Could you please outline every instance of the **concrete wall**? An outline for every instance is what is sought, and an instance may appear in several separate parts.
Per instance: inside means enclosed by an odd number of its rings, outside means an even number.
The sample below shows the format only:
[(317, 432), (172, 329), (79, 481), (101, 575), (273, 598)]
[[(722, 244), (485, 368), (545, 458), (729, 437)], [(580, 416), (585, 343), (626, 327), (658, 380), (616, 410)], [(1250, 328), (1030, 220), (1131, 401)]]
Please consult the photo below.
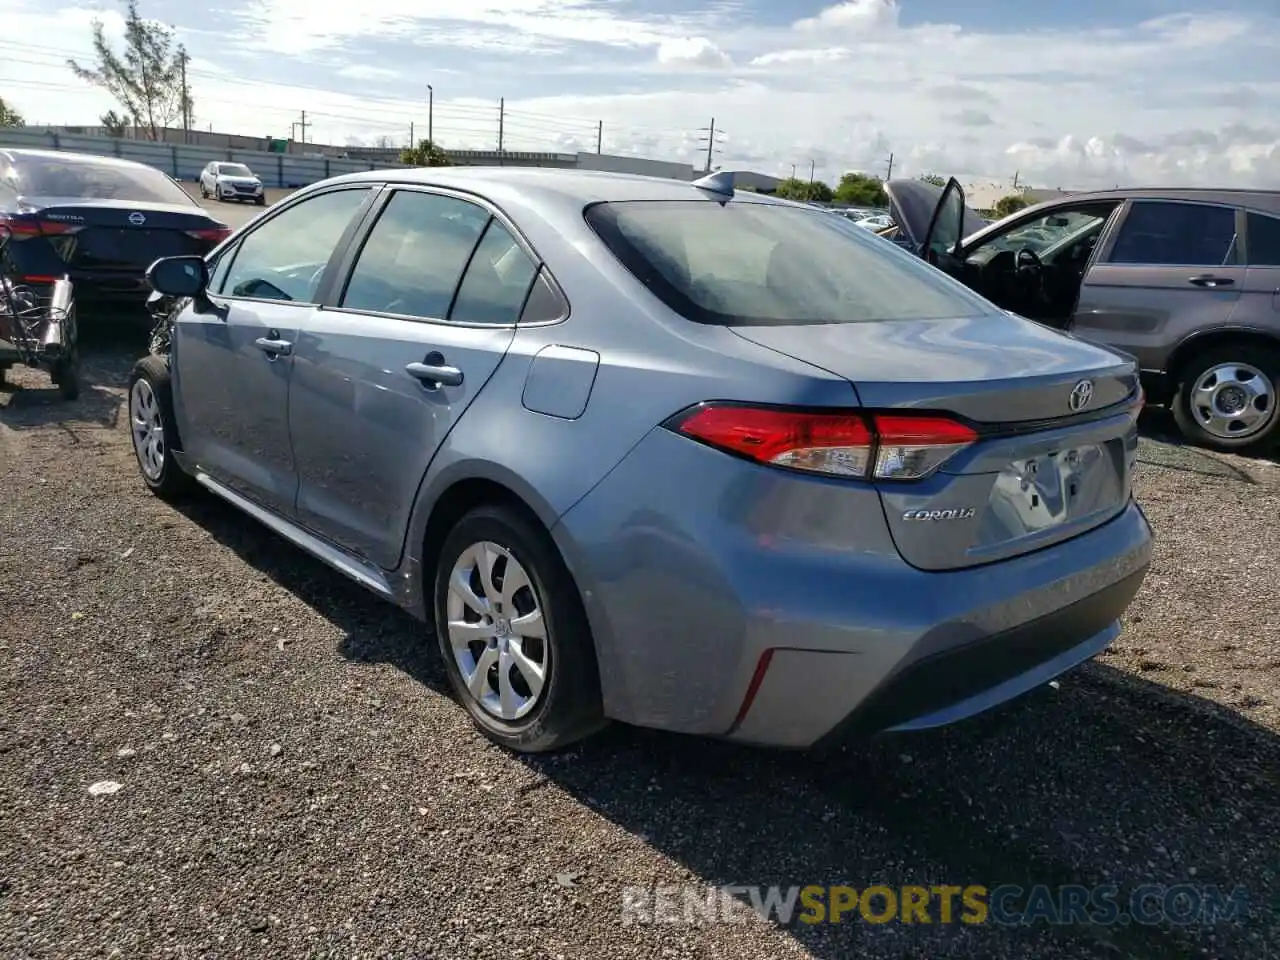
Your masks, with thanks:
[(651, 160), (643, 158), (596, 154), (592, 153), (577, 153), (575, 166), (579, 169), (593, 170), (661, 177), (689, 181), (695, 179), (694, 168), (689, 164), (685, 163)]
[(268, 187), (283, 188), (299, 187), (333, 176), (376, 169), (401, 168), (401, 164), (373, 161), (302, 156), (196, 145), (159, 143), (151, 141), (62, 134), (35, 128), (0, 129), (0, 147), (59, 150), (117, 157), (149, 164), (179, 180), (194, 180), (207, 163), (216, 159), (246, 164)]

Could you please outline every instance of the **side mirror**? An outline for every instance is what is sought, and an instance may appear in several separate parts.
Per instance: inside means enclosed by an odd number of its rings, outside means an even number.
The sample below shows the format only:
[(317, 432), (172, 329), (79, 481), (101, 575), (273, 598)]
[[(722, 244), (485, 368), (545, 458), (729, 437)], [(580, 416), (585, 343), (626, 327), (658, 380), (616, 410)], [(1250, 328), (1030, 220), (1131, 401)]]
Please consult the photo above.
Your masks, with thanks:
[(154, 290), (169, 297), (192, 298), (202, 295), (206, 289), (209, 278), (206, 264), (203, 258), (198, 256), (176, 256), (156, 260), (147, 270), (146, 278)]

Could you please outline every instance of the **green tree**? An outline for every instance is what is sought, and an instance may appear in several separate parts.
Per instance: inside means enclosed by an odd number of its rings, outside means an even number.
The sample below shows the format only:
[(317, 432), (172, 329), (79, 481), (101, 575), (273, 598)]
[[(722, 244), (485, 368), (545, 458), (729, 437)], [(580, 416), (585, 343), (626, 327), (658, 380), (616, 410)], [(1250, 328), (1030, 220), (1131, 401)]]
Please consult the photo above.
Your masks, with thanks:
[(21, 114), (11, 107), (2, 99), (0, 99), (0, 127), (7, 128), (20, 127), (25, 126), (25, 121)]
[(943, 177), (934, 173), (929, 173), (919, 176), (919, 180), (941, 188), (945, 187), (948, 181)]
[(879, 178), (871, 175), (855, 172), (850, 172), (843, 175), (834, 192), (835, 202), (851, 206), (882, 207), (888, 205), (888, 197)]
[(438, 145), (429, 140), (424, 139), (419, 141), (418, 146), (402, 149), (400, 156), (400, 162), (406, 165), (422, 167), (450, 165), (451, 161), (447, 154)]
[(1012, 194), (999, 199), (993, 209), (998, 218), (1007, 217), (1029, 206), (1030, 202), (1025, 196), (1018, 194)]
[(100, 122), (106, 131), (108, 136), (118, 138), (123, 137), (129, 125), (128, 119), (122, 116), (115, 111), (112, 110), (100, 116)]
[(142, 19), (138, 9), (138, 0), (126, 0), (125, 33), (124, 50), (117, 54), (106, 37), (102, 20), (95, 18), (92, 22), (92, 43), (97, 64), (90, 69), (69, 58), (67, 63), (77, 77), (110, 93), (123, 108), (124, 116), (143, 128), (148, 139), (162, 140), (162, 130), (184, 115), (189, 124), (194, 117), (192, 98), (183, 78), (187, 54), (182, 44), (175, 45), (173, 31), (159, 22)]
[(830, 202), (833, 198), (833, 192), (829, 185), (821, 181), (809, 181), (793, 177), (781, 181), (775, 191), (776, 196), (786, 199), (803, 202)]

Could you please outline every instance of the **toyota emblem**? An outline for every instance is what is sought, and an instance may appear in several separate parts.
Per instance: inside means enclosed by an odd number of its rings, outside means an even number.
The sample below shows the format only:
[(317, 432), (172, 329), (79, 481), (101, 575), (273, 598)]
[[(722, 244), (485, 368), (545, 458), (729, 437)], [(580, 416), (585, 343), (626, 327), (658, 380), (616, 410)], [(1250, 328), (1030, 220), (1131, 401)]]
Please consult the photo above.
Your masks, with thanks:
[(1071, 411), (1076, 412), (1083, 410), (1092, 399), (1094, 391), (1094, 383), (1089, 380), (1081, 380), (1074, 385), (1068, 399), (1068, 404)]
[(128, 220), (130, 223), (136, 226), (142, 226), (146, 221), (146, 217), (140, 212), (134, 212), (129, 215)]

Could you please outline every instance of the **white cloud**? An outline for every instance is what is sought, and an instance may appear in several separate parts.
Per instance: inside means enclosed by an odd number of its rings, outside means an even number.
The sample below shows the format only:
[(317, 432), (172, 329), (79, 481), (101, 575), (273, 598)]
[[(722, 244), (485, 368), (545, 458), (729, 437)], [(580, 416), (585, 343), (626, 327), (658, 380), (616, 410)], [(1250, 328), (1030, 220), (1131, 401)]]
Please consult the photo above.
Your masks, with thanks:
[(657, 59), (660, 63), (674, 65), (687, 65), (710, 68), (722, 68), (732, 66), (732, 59), (721, 49), (705, 37), (666, 40), (659, 44), (657, 51)]
[[(788, 24), (761, 26), (739, 0), (661, 14), (608, 0), (393, 0), (244, 0), (250, 6), (227, 14), (239, 37), (215, 36), (195, 8), (175, 25), (194, 56), (191, 69), (200, 128), (284, 135), (305, 108), (314, 137), (332, 142), (407, 135), (410, 123), (426, 129), (425, 83), (435, 83), (435, 136), (448, 146), (496, 146), (498, 97), (506, 97), (505, 143), (513, 149), (595, 149), (597, 121), (603, 121), (605, 150), (703, 163), (698, 131), (714, 116), (725, 137), (715, 162), (789, 175), (792, 165), (830, 179), (850, 168), (883, 173), (892, 152), (895, 175), (935, 171), (979, 180), (1080, 187), (1134, 182), (1280, 186), (1280, 133), (1269, 109), (1280, 100), (1280, 14), (1206, 12), (1187, 0), (1182, 11), (1125, 27), (1006, 27), (997, 33), (953, 23), (912, 23), (900, 14), (913, 0), (846, 0)], [(25, 40), (0, 41), (0, 95), (30, 118), (49, 123), (92, 123), (113, 104), (106, 95), (78, 84), (64, 65), (67, 55), (88, 58), (90, 9), (52, 9), (38, 0), (0, 0), (7, 35)], [(118, 34), (119, 12), (107, 3), (102, 14)]]

